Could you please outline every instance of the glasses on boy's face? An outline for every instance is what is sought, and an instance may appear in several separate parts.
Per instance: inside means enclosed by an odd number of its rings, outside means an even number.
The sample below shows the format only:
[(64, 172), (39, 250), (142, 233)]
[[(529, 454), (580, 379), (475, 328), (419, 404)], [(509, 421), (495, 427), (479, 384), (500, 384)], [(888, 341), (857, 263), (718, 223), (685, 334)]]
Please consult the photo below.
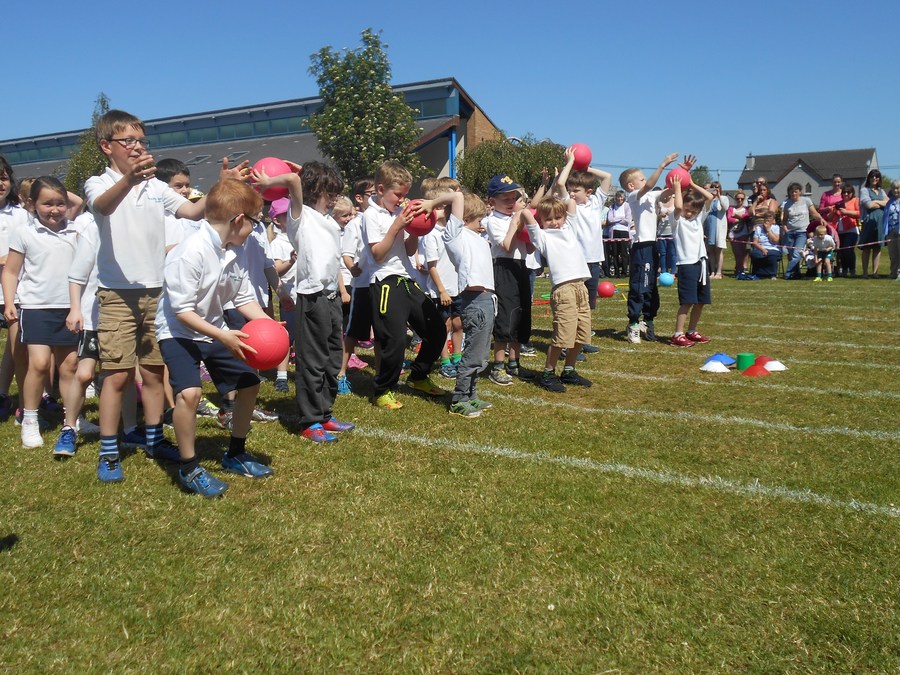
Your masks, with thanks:
[(110, 138), (109, 141), (114, 141), (120, 143), (125, 148), (130, 150), (139, 144), (145, 149), (149, 149), (150, 145), (146, 138), (137, 138), (127, 137), (125, 138)]
[(238, 217), (242, 216), (251, 222), (254, 227), (261, 226), (263, 222), (245, 213), (239, 213), (232, 217), (229, 221), (229, 223), (233, 223)]

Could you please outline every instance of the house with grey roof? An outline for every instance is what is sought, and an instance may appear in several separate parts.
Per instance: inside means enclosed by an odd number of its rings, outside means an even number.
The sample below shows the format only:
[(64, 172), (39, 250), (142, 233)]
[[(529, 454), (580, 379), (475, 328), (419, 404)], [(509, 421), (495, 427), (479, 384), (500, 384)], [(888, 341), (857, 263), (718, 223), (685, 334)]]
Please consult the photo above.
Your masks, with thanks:
[(787, 199), (787, 186), (796, 181), (802, 186), (803, 193), (817, 205), (822, 194), (831, 189), (833, 174), (841, 174), (846, 184), (853, 185), (858, 196), (869, 170), (878, 168), (876, 148), (839, 150), (747, 156), (745, 166), (738, 180), (738, 185), (749, 196), (752, 192), (754, 180), (765, 176), (773, 196), (780, 201)]

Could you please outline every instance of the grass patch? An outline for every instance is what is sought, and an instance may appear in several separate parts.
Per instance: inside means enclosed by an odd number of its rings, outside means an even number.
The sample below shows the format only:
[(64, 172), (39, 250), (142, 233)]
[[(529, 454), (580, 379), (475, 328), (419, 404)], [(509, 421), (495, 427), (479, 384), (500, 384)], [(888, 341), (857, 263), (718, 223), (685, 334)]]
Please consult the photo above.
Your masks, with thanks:
[[(315, 447), (282, 424), (255, 425), (247, 446), (270, 458), (277, 475), (259, 484), (233, 476), (227, 497), (211, 502), (179, 492), (170, 468), (133, 454), (124, 461), (126, 483), (104, 487), (95, 478), (98, 443), (82, 443), (74, 459), (55, 463), (45, 449), (23, 451), (13, 422), (0, 426), (0, 470), (6, 478), (0, 500), (0, 669), (46, 670), (551, 671), (695, 672), (716, 671), (890, 672), (900, 669), (896, 543), (900, 537), (900, 424), (898, 285), (891, 281), (714, 282), (714, 302), (700, 326), (715, 342), (687, 349), (624, 342), (625, 307), (619, 296), (601, 301), (594, 316), (600, 349), (579, 370), (596, 385), (555, 397), (526, 382), (502, 389), (482, 380), (479, 392), (496, 406), (473, 421), (447, 415), (445, 406), (402, 391), (403, 410), (394, 414), (371, 407), (365, 373), (351, 376), (357, 395), (339, 399), (337, 412), (360, 426), (335, 444)], [(714, 351), (763, 353), (782, 360), (790, 369), (763, 379), (700, 372), (698, 367)], [(199, 448), (206, 466), (216, 467), (228, 436), (206, 419), (199, 424)], [(664, 288), (656, 332), (663, 336), (673, 329), (677, 294)], [(539, 357), (525, 364), (540, 368), (551, 321), (539, 305), (534, 314)], [(260, 398), (286, 416), (293, 414), (292, 398), (265, 384)]]

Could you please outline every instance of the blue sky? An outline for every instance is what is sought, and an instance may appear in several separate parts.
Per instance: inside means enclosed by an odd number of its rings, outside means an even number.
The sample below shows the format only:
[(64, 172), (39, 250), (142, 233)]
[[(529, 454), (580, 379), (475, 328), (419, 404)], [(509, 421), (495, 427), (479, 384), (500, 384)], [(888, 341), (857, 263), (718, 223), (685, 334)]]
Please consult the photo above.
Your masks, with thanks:
[(121, 3), (110, 13), (109, 3), (44, 0), (37, 8), (20, 1), (5, 9), (4, 53), (17, 84), (5, 86), (0, 113), (0, 138), (7, 139), (86, 127), (97, 93), (104, 91), (114, 105), (146, 119), (316, 95), (317, 85), (308, 73), (309, 55), (325, 45), (354, 48), (366, 26), (383, 32), (396, 84), (454, 76), (499, 128), (514, 136), (529, 134), (563, 143), (583, 142), (593, 148), (594, 164), (618, 174), (623, 166), (654, 167), (668, 151), (692, 152), (733, 188), (748, 153), (756, 154), (875, 147), (884, 173), (900, 177), (900, 81), (896, 73), (900, 40), (900, 4), (892, 0), (863, 6), (830, 0), (735, 3), (583, 0), (579, 3), (519, 2), (325, 2), (187, 2)]

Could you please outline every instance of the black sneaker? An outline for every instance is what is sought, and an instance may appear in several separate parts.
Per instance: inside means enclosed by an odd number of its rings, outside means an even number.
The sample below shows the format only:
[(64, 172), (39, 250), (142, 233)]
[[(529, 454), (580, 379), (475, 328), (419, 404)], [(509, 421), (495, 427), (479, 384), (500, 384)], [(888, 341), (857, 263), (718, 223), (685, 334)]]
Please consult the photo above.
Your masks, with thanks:
[(654, 323), (651, 321), (644, 321), (642, 327), (644, 334), (644, 340), (651, 342), (657, 342), (657, 337), (655, 331)]
[(579, 375), (575, 369), (570, 370), (564, 370), (559, 380), (566, 385), (570, 385), (586, 387), (591, 387), (593, 382)]
[(591, 344), (582, 344), (582, 352), (590, 354), (591, 353), (597, 353), (601, 350), (599, 348)]
[(538, 386), (552, 392), (558, 393), (562, 393), (566, 391), (566, 388), (554, 372), (543, 373), (537, 381)]

